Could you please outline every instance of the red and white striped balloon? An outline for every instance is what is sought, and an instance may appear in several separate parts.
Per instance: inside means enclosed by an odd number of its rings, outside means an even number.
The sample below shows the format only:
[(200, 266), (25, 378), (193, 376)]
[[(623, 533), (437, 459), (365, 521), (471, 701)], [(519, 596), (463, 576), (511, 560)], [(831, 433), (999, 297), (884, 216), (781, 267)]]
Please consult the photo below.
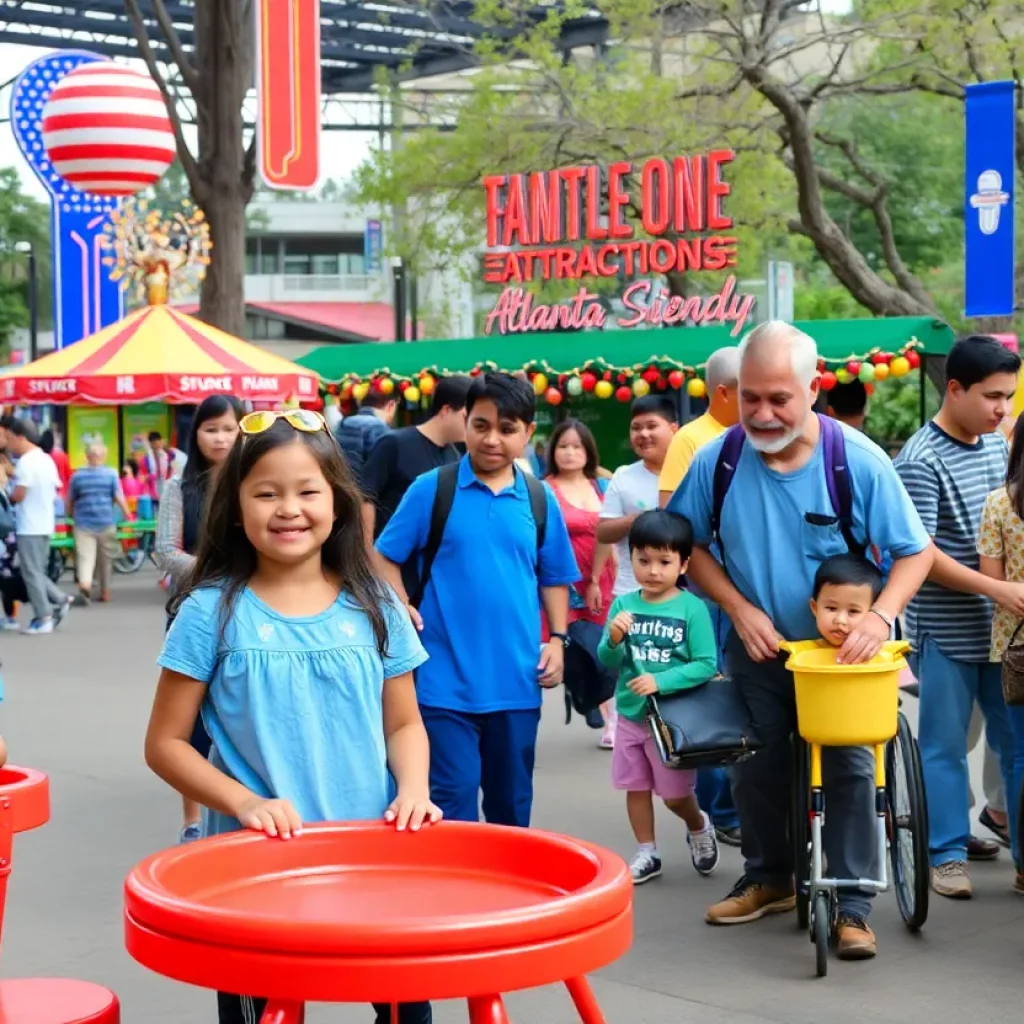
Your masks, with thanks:
[(131, 196), (157, 182), (173, 161), (176, 151), (175, 140), (164, 100), (156, 83), (148, 74), (110, 61), (83, 64), (57, 82), (42, 113), (42, 141), (55, 171), (79, 191), (104, 196)]

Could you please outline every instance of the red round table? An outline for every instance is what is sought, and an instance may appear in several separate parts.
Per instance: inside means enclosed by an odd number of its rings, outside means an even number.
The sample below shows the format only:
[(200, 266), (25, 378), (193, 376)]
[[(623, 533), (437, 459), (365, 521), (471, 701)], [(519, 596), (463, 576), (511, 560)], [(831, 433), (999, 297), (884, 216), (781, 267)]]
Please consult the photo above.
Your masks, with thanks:
[[(33, 978), (0, 981), (0, 1024), (119, 1024), (120, 1010), (116, 996), (106, 988), (87, 982), (65, 979)], [(2, 927), (8, 883), (11, 872), (14, 834), (40, 827), (48, 822), (50, 811), (48, 778), (39, 771), (8, 765), (0, 769), (0, 931)]]
[(300, 1024), (305, 1001), (393, 1003), (466, 997), (473, 1024), (506, 1023), (501, 994), (564, 981), (585, 1024), (603, 1024), (603, 1017), (584, 975), (621, 957), (632, 942), (632, 883), (626, 864), (616, 855), (581, 841), (537, 830), (445, 822), (412, 834), (379, 822), (308, 826), (302, 836), (285, 841), (246, 831), (169, 849), (146, 859), (131, 872), (125, 884), (126, 949), (138, 962), (162, 975), (203, 987), (269, 999), (264, 1024)]

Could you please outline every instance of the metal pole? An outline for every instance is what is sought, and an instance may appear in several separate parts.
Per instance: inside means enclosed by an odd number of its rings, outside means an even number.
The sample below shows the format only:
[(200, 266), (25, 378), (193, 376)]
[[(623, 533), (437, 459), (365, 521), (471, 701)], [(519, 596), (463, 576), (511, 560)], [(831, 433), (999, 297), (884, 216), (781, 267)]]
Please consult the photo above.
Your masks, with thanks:
[(36, 256), (34, 246), (28, 252), (29, 290), (30, 346), (29, 350), (30, 362), (35, 361), (38, 357), (38, 285)]
[(406, 327), (406, 276), (403, 260), (399, 257), (394, 257), (392, 261), (393, 277), (393, 298), (395, 337), (396, 341), (403, 342), (407, 340)]
[(410, 330), (410, 341), (419, 341), (418, 316), (418, 281), (415, 274), (411, 274), (409, 280), (409, 308)]

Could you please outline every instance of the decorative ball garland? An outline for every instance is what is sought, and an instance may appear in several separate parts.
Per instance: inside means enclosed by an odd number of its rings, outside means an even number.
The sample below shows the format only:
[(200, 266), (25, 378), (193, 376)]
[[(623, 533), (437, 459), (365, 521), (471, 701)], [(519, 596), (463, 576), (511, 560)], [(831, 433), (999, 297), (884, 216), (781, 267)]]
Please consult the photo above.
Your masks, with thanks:
[[(568, 400), (590, 394), (601, 400), (613, 398), (623, 403), (654, 392), (676, 391), (684, 388), (691, 398), (706, 397), (706, 385), (700, 374), (704, 368), (687, 365), (665, 355), (630, 366), (616, 366), (600, 358), (589, 361), (582, 366), (559, 371), (543, 360), (517, 368), (503, 368), (493, 361), (480, 361), (469, 372), (470, 377), (499, 370), (530, 380), (538, 398), (555, 408)], [(352, 373), (336, 382), (321, 382), (321, 395), (339, 398), (342, 403), (361, 402), (371, 390), (401, 398), (410, 406), (428, 405), (438, 378), (464, 372), (432, 365), (411, 376), (394, 376), (386, 366), (365, 377)], [(913, 339), (896, 353), (873, 350), (858, 356), (835, 360), (820, 359), (818, 365), (822, 390), (829, 391), (837, 385), (860, 380), (871, 394), (876, 383), (904, 376), (921, 365), (920, 342)]]

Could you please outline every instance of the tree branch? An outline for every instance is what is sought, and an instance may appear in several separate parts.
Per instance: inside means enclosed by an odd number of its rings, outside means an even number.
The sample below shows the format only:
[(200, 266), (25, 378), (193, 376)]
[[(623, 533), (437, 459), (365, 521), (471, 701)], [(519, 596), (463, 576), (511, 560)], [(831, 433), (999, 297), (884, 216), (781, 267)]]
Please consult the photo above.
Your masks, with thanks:
[(196, 201), (201, 203), (205, 189), (198, 165), (190, 150), (184, 137), (183, 126), (173, 97), (160, 72), (157, 60), (153, 51), (137, 0), (124, 0), (126, 11), (132, 24), (135, 37), (142, 57), (150, 74), (159, 88), (165, 103), (175, 139), (178, 155)]
[(185, 52), (177, 32), (168, 13), (163, 0), (152, 0), (153, 11), (160, 29), (184, 83), (190, 92), (194, 94), (199, 84), (199, 74)]

